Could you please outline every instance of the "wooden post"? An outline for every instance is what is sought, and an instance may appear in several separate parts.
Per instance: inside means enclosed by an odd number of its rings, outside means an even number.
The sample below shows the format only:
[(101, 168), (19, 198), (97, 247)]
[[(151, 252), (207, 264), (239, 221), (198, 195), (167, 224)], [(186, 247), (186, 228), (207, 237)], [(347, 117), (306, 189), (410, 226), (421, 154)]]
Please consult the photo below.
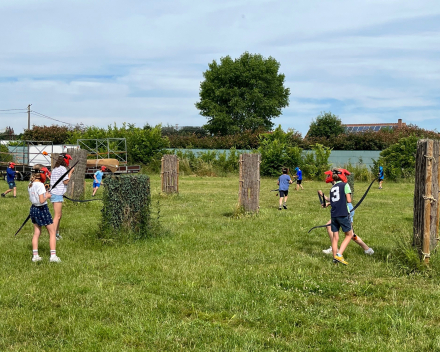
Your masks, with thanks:
[(85, 184), (85, 174), (87, 163), (87, 150), (71, 148), (66, 151), (72, 158), (70, 166), (74, 164), (78, 160), (80, 161), (76, 164), (75, 169), (72, 175), (71, 180), (68, 184), (67, 188), (67, 192), (72, 198), (76, 199), (80, 199), (84, 197), (85, 193), (84, 182)]
[(243, 207), (246, 212), (258, 212), (259, 208), (260, 173), (261, 154), (241, 154), (239, 160), (240, 165), (239, 178), (239, 205)]
[(428, 265), (430, 256), (436, 247), (438, 242), (439, 218), (439, 182), (440, 184), (439, 163), (440, 141), (426, 140), (419, 140), (417, 145), (414, 200), (414, 218), (413, 245), (418, 249), (421, 259)]
[(161, 178), (162, 192), (169, 193), (178, 193), (178, 187), (179, 165), (179, 161), (176, 155), (167, 154), (162, 157), (161, 162)]

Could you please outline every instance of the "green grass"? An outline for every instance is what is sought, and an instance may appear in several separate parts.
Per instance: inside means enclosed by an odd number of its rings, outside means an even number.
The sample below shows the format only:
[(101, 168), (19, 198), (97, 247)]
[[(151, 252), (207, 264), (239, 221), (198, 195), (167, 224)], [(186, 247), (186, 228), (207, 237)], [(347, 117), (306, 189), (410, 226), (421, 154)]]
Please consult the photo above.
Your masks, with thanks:
[[(289, 193), (288, 211), (278, 211), (278, 198), (268, 190), (276, 188), (276, 179), (262, 179), (259, 215), (237, 215), (238, 177), (216, 178), (180, 177), (180, 195), (160, 195), (160, 177), (153, 174), (151, 181), (155, 211), (159, 200), (163, 236), (132, 243), (102, 243), (95, 238), (100, 219), (100, 202), (77, 204), (65, 203), (61, 229), (63, 240), (58, 242), (57, 253), (64, 262), (50, 265), (47, 232), (40, 239), (41, 263), (31, 263), (31, 245), (32, 227), (29, 223), (15, 239), (13, 235), (27, 215), (30, 204), (27, 198), (26, 182), (18, 182), (18, 198), (0, 198), (1, 224), (0, 247), (0, 351), (176, 351), (183, 350), (206, 351), (296, 351), (300, 350), (347, 351), (440, 351), (440, 293), (436, 257), (432, 258), (432, 269), (423, 271), (409, 269), (397, 250), (399, 240), (409, 243), (412, 235), (413, 185), (385, 183), (381, 192), (375, 186), (355, 214), (355, 230), (376, 253), (370, 258), (352, 241), (344, 254), (350, 266), (335, 265), (321, 251), (330, 245), (324, 228), (307, 233), (310, 227), (327, 223), (329, 210), (320, 209), (316, 190), (321, 187), (327, 195), (329, 187), (322, 182), (304, 182), (304, 191)], [(369, 184), (356, 182), (356, 202)], [(6, 182), (1, 181), (2, 192), (8, 188)]]

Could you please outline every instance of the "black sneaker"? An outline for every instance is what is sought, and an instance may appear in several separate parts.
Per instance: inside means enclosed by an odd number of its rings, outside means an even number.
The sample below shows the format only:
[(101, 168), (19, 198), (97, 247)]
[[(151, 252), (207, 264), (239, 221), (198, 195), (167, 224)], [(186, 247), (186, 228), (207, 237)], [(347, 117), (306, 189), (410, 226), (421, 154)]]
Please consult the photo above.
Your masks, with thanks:
[(282, 210), (282, 207), (280, 205), (279, 210)]
[(2, 192), (1, 197), (5, 197), (5, 194), (3, 193)]
[(287, 205), (283, 205), (283, 208), (286, 209), (287, 209)]

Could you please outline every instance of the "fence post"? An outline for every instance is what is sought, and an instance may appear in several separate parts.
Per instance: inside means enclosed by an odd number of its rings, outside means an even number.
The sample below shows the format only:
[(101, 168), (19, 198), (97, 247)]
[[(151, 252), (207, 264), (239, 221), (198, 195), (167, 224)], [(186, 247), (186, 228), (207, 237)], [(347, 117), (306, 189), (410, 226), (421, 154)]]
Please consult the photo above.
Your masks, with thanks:
[(167, 154), (162, 157), (161, 162), (161, 178), (162, 192), (169, 193), (178, 193), (178, 188), (179, 166), (179, 160), (176, 155)]
[(239, 205), (243, 207), (246, 212), (258, 212), (259, 208), (260, 173), (261, 154), (241, 154), (239, 160), (240, 165), (239, 178)]
[(428, 140), (419, 140), (417, 144), (415, 179), (414, 206), (413, 245), (417, 248), (421, 258), (428, 265), (431, 253), (436, 247), (439, 239), (438, 235), (439, 225), (439, 189), (440, 177), (439, 168), (440, 158), (439, 154), (440, 150), (440, 141)]
[(66, 193), (76, 199), (84, 198), (85, 190), (84, 186), (85, 182), (85, 173), (87, 165), (87, 151), (82, 149), (71, 148), (67, 149), (67, 153), (73, 157), (71, 161), (72, 165), (78, 160), (79, 160), (78, 164), (75, 166), (75, 170), (71, 176), (71, 180), (68, 184)]

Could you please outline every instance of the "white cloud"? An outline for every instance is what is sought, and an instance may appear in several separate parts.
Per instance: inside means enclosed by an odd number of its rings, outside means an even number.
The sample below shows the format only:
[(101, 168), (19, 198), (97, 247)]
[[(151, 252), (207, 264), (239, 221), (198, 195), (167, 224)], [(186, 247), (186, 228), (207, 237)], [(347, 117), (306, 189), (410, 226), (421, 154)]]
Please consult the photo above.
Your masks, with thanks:
[[(281, 64), (281, 72), (286, 75), (286, 85), (291, 88), (291, 104), (274, 123), (306, 133), (311, 120), (322, 111), (332, 111), (345, 120), (364, 122), (395, 121), (397, 116), (426, 128), (439, 128), (438, 108), (440, 104), (438, 93), (440, 67), (438, 63), (440, 4), (437, 0), (425, 0), (406, 2), (394, 0), (352, 0), (283, 2), (266, 0), (215, 1), (185, 0), (178, 1), (110, 0), (51, 1), (16, 0), (0, 3), (0, 30), (3, 34), (0, 58), (0, 109), (24, 107), (31, 102), (35, 110), (62, 120), (104, 126), (114, 121), (134, 123), (200, 125), (207, 121), (195, 108), (202, 74), (211, 61), (227, 55), (237, 57), (246, 51), (276, 58)], [(0, 114), (0, 126), (11, 125), (18, 132), (27, 127), (27, 116)], [(50, 121), (35, 118), (36, 123), (50, 123)]]

